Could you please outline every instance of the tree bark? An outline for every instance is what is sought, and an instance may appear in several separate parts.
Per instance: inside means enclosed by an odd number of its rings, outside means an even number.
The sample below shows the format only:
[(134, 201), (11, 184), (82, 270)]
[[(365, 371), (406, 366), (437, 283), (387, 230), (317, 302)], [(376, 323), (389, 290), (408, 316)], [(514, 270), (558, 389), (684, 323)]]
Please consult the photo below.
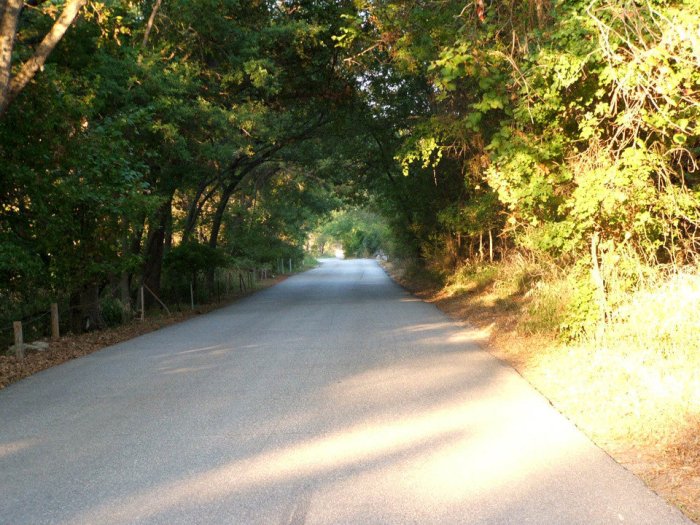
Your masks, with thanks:
[(238, 183), (229, 185), (225, 188), (220, 199), (212, 221), (212, 226), (209, 241), (208, 243), (211, 248), (216, 248), (218, 245), (218, 239), (226, 208)]
[[(0, 116), (4, 113), (11, 102), (26, 86), (43, 66), (50, 54), (78, 15), (80, 9), (86, 4), (87, 0), (68, 0), (63, 11), (37, 48), (33, 56), (23, 64), (18, 74), (9, 81), (9, 86), (0, 99)], [(3, 16), (3, 24), (1, 28), (3, 49), (0, 54), (6, 54), (5, 44), (6, 32), (11, 29), (11, 20), (5, 28), (5, 16)], [(6, 14), (11, 15), (12, 11), (7, 9), (12, 5), (22, 5), (21, 0), (7, 0)], [(11, 42), (14, 43), (14, 33), (16, 33), (16, 18), (14, 24), (14, 29)], [(9, 51), (11, 57), (12, 46)], [(7, 65), (11, 68), (11, 63)]]
[(70, 298), (71, 316), (71, 331), (77, 334), (98, 329), (104, 328), (105, 324), (100, 311), (99, 294), (99, 285), (92, 283), (84, 284), (78, 291), (72, 293)]
[[(148, 238), (146, 245), (143, 270), (143, 282), (155, 295), (160, 295), (162, 269), (167, 225), (172, 211), (172, 195), (164, 202), (157, 212), (152, 226), (149, 231)], [(147, 302), (153, 302), (152, 298)]]
[(591, 275), (592, 282), (596, 291), (596, 299), (599, 309), (599, 317), (598, 324), (596, 328), (596, 340), (599, 342), (604, 334), (607, 310), (607, 305), (605, 285), (598, 258), (598, 246), (600, 241), (598, 232), (594, 232), (592, 236), (590, 250), (592, 262)]
[(543, 0), (535, 0), (536, 8), (536, 12), (537, 18), (538, 28), (542, 29), (544, 27), (545, 19)]
[(173, 238), (173, 218), (172, 213), (168, 213), (166, 218), (165, 231), (164, 248), (166, 252), (172, 248)]
[(219, 187), (221, 183), (219, 180), (205, 195), (204, 193), (207, 187), (216, 180), (208, 179), (203, 181), (199, 186), (188, 209), (188, 212), (183, 229), (183, 243), (189, 240), (194, 230), (203, 206), (209, 201)]
[(130, 292), (130, 275), (125, 271), (120, 274), (119, 288), (120, 296), (120, 302), (121, 302), (125, 312), (131, 312), (132, 308)]
[(8, 97), (10, 88), (12, 61), (12, 53), (14, 46), (18, 21), (23, 7), (23, 0), (0, 0), (0, 109), (0, 116), (9, 103)]
[[(231, 198), (238, 184), (236, 181), (235, 183), (229, 184), (224, 190), (217, 206), (212, 222), (212, 226), (208, 244), (210, 247), (215, 249), (218, 245), (218, 239), (226, 209)], [(209, 292), (213, 290), (215, 278), (215, 268), (207, 268), (206, 275), (206, 281)]]
[[(130, 273), (126, 271), (122, 271), (119, 276), (119, 280), (118, 284), (119, 292), (118, 296), (125, 312), (131, 312), (130, 283)], [(122, 240), (122, 257), (128, 257), (130, 245), (128, 234), (125, 234)]]
[(147, 46), (149, 37), (158, 11), (161, 5), (162, 0), (156, 0), (146, 25), (145, 31), (142, 43), (142, 46), (145, 47)]

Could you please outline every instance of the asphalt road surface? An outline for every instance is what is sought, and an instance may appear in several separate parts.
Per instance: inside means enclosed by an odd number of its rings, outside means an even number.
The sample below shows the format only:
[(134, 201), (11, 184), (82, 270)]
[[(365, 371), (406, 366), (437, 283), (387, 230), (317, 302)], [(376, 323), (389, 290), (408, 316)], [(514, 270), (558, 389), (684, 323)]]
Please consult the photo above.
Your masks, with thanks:
[(0, 524), (277, 524), (618, 524), (643, 525), (690, 524), (677, 509), (672, 508), (590, 442), (511, 369), (474, 345), (468, 330), (394, 285), (373, 260), (331, 261), (226, 308), (138, 338), (38, 374), (0, 392)]

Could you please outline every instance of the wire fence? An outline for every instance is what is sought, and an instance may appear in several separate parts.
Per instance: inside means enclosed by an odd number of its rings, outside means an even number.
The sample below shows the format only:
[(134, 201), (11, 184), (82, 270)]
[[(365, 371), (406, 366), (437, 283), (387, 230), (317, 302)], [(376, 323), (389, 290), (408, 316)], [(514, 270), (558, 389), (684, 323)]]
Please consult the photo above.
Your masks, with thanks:
[[(21, 315), (21, 309), (14, 315), (9, 312), (5, 312), (0, 323), (0, 354), (15, 343), (15, 324), (18, 320), (21, 324), (23, 340), (26, 343), (46, 339), (52, 336), (52, 303), (46, 303), (46, 307), (34, 311), (30, 314)], [(78, 311), (82, 306), (70, 306), (67, 300), (55, 303), (58, 325), (58, 333), (65, 333), (69, 331), (70, 325), (70, 311)]]
[[(21, 322), (24, 343), (47, 339), (52, 336), (52, 322), (58, 322), (58, 332), (62, 334), (107, 326), (115, 326), (137, 318), (143, 319), (161, 309), (167, 314), (194, 309), (201, 305), (225, 301), (254, 289), (258, 282), (273, 277), (278, 273), (292, 272), (293, 268), (291, 260), (278, 260), (277, 272), (273, 272), (269, 266), (258, 268), (221, 268), (208, 275), (170, 276), (156, 293), (138, 280), (124, 292), (120, 284), (109, 284), (100, 291), (97, 302), (74, 304), (66, 297), (59, 299), (56, 303), (57, 321), (52, 321), (51, 302), (34, 303), (31, 313), (26, 313), (26, 305), (6, 305), (0, 314), (0, 353), (7, 352), (15, 342), (15, 321)], [(82, 314), (91, 307), (96, 308), (102, 318), (97, 326), (86, 326), (86, 319), (76, 319), (77, 314)]]

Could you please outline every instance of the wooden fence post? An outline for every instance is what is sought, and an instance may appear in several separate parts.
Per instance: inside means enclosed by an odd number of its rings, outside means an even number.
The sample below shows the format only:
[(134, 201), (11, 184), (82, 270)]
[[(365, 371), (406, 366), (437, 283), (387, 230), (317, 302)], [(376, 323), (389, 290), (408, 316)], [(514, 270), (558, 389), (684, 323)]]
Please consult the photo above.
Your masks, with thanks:
[(57, 303), (51, 303), (51, 340), (55, 341), (59, 340), (60, 336), (59, 313), (58, 307)]
[(14, 321), (13, 324), (14, 338), (16, 358), (23, 359), (24, 357), (24, 349), (23, 334), (22, 321)]
[(194, 292), (193, 281), (191, 281), (190, 284), (190, 289), (191, 305), (191, 309), (194, 310)]
[(289, 262), (289, 273), (292, 273), (292, 260), (290, 257)]
[(165, 303), (147, 286), (143, 285), (145, 288), (158, 303), (164, 308), (168, 315), (172, 315), (169, 309)]

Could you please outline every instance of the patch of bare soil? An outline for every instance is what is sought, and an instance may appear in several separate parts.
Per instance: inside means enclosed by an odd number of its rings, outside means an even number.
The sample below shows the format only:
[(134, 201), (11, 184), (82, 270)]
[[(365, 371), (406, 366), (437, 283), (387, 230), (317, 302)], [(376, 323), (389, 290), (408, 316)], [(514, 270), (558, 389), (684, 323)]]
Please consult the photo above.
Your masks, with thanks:
[[(62, 337), (57, 341), (51, 341), (46, 351), (28, 352), (23, 359), (19, 359), (13, 355), (6, 355), (0, 354), (0, 389), (38, 372), (65, 362), (69, 360), (89, 354), (106, 347), (110, 346), (211, 311), (232, 303), (248, 294), (241, 294), (220, 302), (197, 306), (196, 310), (191, 310), (180, 312), (174, 312), (170, 315), (159, 313), (148, 314), (144, 321), (135, 320), (113, 328), (77, 335), (69, 334)], [(287, 278), (284, 275), (258, 283), (257, 289), (252, 292), (269, 287)]]
[[(605, 364), (595, 363), (595, 349), (569, 349), (551, 337), (518, 333), (523, 297), (515, 297), (507, 302), (494, 301), (488, 288), (471, 293), (450, 296), (430, 282), (405, 275), (390, 264), (384, 264), (385, 268), (394, 280), (423, 300), (434, 304), (452, 318), (472, 325), (477, 343), (495, 356), (511, 365), (534, 387), (549, 399), (555, 407), (619, 463), (639, 477), (654, 491), (679, 508), (691, 519), (700, 525), (700, 420), (682, 421), (675, 426), (667, 415), (636, 413), (627, 401), (626, 392), (616, 392), (616, 385), (599, 386), (606, 380), (594, 377)], [(592, 382), (600, 383), (589, 387)]]

